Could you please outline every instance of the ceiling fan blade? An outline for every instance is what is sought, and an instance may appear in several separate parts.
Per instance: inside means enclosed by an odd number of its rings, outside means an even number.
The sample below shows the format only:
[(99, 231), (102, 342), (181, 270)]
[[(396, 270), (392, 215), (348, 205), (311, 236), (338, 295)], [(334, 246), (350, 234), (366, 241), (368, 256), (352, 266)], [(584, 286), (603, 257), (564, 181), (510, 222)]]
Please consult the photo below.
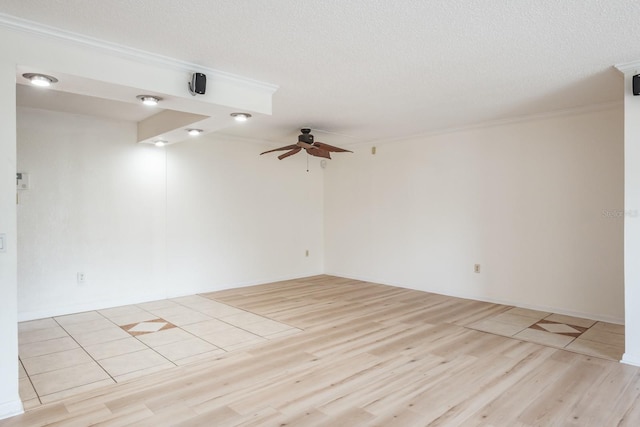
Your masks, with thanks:
[(352, 152), (352, 151), (333, 146), (320, 142), (315, 141), (314, 146), (318, 146), (317, 147), (326, 151), (333, 152)]
[(287, 157), (298, 153), (303, 148), (299, 147), (296, 147), (290, 151), (279, 156), (277, 158), (281, 160)]
[(313, 156), (331, 159), (329, 151), (316, 147), (311, 147), (313, 148), (308, 148), (306, 149), (307, 153)]
[(312, 144), (301, 141), (299, 141), (295, 144), (299, 147), (306, 149), (312, 148), (313, 146)]
[(295, 145), (291, 145), (283, 147), (278, 148), (260, 153), (260, 155), (277, 151), (291, 150), (297, 148), (297, 145), (293, 144)]

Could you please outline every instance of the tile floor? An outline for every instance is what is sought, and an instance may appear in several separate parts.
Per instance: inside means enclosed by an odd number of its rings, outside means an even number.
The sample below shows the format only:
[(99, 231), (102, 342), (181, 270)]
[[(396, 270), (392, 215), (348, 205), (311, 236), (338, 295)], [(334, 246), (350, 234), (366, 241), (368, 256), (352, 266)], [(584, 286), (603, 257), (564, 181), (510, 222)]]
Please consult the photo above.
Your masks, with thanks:
[(221, 354), (271, 339), (300, 332), (297, 328), (200, 296), (196, 295), (172, 299), (43, 319), (19, 323), (20, 394), (26, 409), (85, 391)]
[(561, 348), (583, 354), (614, 360), (621, 360), (624, 350), (624, 326), (587, 319), (520, 308), (512, 308), (504, 312), (468, 325), (468, 328), (537, 343), (552, 347)]

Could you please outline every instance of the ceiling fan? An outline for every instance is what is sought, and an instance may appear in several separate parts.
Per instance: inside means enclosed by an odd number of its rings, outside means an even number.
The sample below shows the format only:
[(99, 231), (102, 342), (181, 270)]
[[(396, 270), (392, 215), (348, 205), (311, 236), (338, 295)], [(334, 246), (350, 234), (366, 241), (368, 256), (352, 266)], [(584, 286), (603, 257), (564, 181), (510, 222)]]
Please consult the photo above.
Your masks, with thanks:
[(281, 160), (285, 158), (298, 153), (303, 149), (305, 149), (307, 153), (313, 156), (331, 159), (330, 152), (353, 152), (348, 150), (333, 146), (320, 142), (314, 141), (314, 137), (311, 133), (310, 135), (311, 129), (307, 128), (303, 128), (296, 144), (286, 146), (263, 152), (260, 155), (273, 152), (289, 150), (289, 151), (277, 157)]

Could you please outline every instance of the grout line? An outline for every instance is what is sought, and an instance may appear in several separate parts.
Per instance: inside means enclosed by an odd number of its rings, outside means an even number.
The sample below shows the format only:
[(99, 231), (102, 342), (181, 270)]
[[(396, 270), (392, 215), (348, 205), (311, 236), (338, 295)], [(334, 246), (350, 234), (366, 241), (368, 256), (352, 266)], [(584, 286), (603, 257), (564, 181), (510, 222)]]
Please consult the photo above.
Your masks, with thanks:
[[(212, 320), (217, 320), (224, 323), (236, 328), (252, 334), (259, 337), (266, 338), (266, 336), (260, 335), (245, 329), (242, 326), (236, 325), (224, 320), (222, 317), (215, 317), (208, 315), (202, 311), (178, 302), (173, 301), (177, 304), (181, 305), (186, 308), (192, 311), (211, 317)], [(271, 321), (288, 326), (293, 330), (295, 328), (289, 325), (253, 312), (236, 307), (224, 303), (216, 302), (242, 311), (246, 313), (253, 314), (267, 320)], [(211, 300), (198, 294), (195, 295)], [(194, 334), (195, 337), (201, 338)], [(176, 327), (183, 328), (176, 325)], [(253, 323), (259, 323), (258, 321)], [(199, 323), (198, 321), (193, 323)], [(244, 314), (242, 313), (236, 313), (239, 314)], [(234, 314), (229, 316), (236, 315)]]
[[(43, 398), (49, 396), (82, 387), (97, 383), (108, 379), (106, 378), (99, 380), (73, 387), (56, 391), (45, 395), (42, 395)], [(73, 396), (74, 395), (70, 395), (68, 396), (62, 397), (53, 401), (44, 403), (40, 399), (41, 405), (55, 403), (63, 399), (65, 399)], [(117, 383), (114, 379), (114, 383), (109, 385), (117, 384)], [(56, 371), (52, 371), (50, 372), (54, 372)]]
[(195, 294), (210, 301), (213, 301), (217, 303), (249, 313), (254, 314), (258, 316), (263, 317), (268, 320), (269, 320), (282, 324), (289, 326), (292, 328), (298, 328), (296, 327), (288, 324), (271, 318), (261, 314), (256, 313), (240, 307), (235, 306), (225, 302), (222, 302), (214, 298), (211, 298), (205, 297), (200, 294)]
[[(189, 331), (182, 328), (181, 326), (175, 325), (175, 328), (179, 329), (195, 338), (197, 338), (207, 343), (213, 345), (217, 349), (224, 350), (226, 353), (227, 351), (222, 348), (216, 345), (205, 340), (201, 337), (192, 333)], [(186, 340), (179, 340), (177, 341), (160, 345), (159, 347), (163, 345), (168, 345), (177, 343)], [(147, 344), (138, 339), (138, 340), (144, 344), (148, 347), (153, 349), (153, 347), (151, 347)], [(216, 318), (212, 318), (213, 321)], [(134, 338), (136, 338), (137, 339), (138, 338), (134, 336)], [(212, 351), (214, 350), (210, 350), (208, 351)], [(197, 354), (201, 354), (203, 353), (199, 353)], [(188, 356), (186, 357), (190, 357), (192, 356)], [(181, 365), (177, 365), (175, 366), (179, 366)], [(197, 323), (199, 322), (194, 322)], [(179, 360), (181, 359), (176, 359)]]
[[(67, 351), (74, 350), (80, 347), (90, 358), (91, 356), (79, 342), (60, 324), (59, 324), (56, 319), (52, 317), (51, 319), (55, 321), (59, 326), (59, 327), (63, 329), (67, 335), (67, 337), (71, 338), (79, 347), (56, 351), (52, 351), (52, 352), (26, 358), (25, 359), (50, 355), (51, 354), (61, 353)], [(50, 341), (54, 339), (64, 338), (66, 337), (58, 337), (53, 339), (38, 341), (36, 342), (43, 342)], [(34, 375), (38, 375), (51, 372), (54, 372), (59, 369), (55, 369), (57, 370), (43, 372), (38, 374), (32, 374)], [(25, 368), (25, 372), (31, 381), (31, 376)], [(66, 368), (59, 368), (64, 369)], [(24, 369), (24, 363), (23, 366)]]
[[(107, 375), (111, 378), (114, 383), (117, 383), (111, 374), (96, 360), (93, 357), (76, 339), (76, 338), (71, 335), (64, 327), (65, 326), (60, 325), (55, 318), (53, 318), (54, 322), (55, 320), (60, 326), (76, 343)], [(96, 313), (104, 318), (105, 318), (102, 314), (97, 311), (95, 311)]]
[(36, 389), (31, 379), (31, 377), (27, 371), (26, 370), (23, 363), (22, 362), (19, 357), (19, 363), (21, 364), (27, 378), (33, 390), (36, 395), (36, 397), (41, 405), (42, 404), (42, 400), (40, 399), (40, 395)]

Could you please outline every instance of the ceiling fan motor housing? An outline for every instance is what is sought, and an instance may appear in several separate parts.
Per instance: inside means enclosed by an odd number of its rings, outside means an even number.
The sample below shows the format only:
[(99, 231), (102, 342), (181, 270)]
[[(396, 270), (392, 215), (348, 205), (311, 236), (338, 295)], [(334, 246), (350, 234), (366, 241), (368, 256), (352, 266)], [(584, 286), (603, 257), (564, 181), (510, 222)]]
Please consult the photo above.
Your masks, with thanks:
[(298, 141), (301, 142), (312, 145), (314, 141), (314, 136), (310, 134), (310, 129), (304, 128), (306, 129), (301, 129), (302, 134), (298, 136)]

